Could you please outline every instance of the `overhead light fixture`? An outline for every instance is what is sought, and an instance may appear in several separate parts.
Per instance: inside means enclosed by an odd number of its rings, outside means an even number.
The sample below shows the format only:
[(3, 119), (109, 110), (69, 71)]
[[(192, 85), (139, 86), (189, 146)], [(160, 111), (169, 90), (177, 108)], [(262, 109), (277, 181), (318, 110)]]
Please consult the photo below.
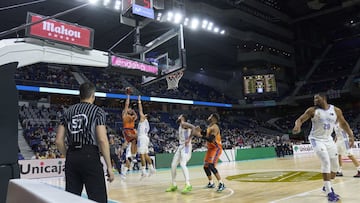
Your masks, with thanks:
[(110, 2), (110, 0), (104, 0), (103, 3), (104, 6), (108, 6), (108, 5)]
[(173, 12), (168, 12), (167, 15), (167, 21), (172, 21), (173, 15), (174, 15)]
[(217, 27), (215, 27), (214, 30), (215, 33), (218, 33), (219, 32), (219, 28)]
[(121, 6), (121, 2), (122, 1), (118, 0), (115, 2), (115, 4), (114, 8), (117, 10), (120, 10)]
[(213, 24), (214, 23), (210, 22), (207, 27), (207, 30), (210, 30), (208, 31), (212, 30)]
[(207, 20), (203, 20), (202, 23), (202, 28), (205, 29), (206, 29), (207, 25), (208, 25), (208, 21)]
[(185, 18), (184, 22), (184, 26), (187, 26), (189, 22), (189, 18)]
[(221, 30), (220, 33), (220, 34), (224, 35), (225, 34), (225, 30)]
[(195, 30), (196, 29), (197, 29), (199, 24), (199, 20), (197, 18), (193, 18), (191, 21), (191, 28)]
[(92, 4), (95, 4), (99, 1), (97, 0), (90, 0), (88, 1)]
[(183, 17), (181, 13), (176, 13), (174, 19), (174, 23), (178, 24), (179, 23), (180, 23)]

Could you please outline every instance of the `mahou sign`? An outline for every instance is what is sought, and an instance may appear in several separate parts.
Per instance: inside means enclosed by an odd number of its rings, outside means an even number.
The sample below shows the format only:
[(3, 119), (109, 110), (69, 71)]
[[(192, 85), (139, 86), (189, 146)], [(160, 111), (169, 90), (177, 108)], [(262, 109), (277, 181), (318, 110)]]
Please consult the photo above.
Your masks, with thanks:
[[(26, 28), (26, 35), (32, 37), (50, 40), (58, 42), (77, 46), (88, 49), (93, 49), (93, 43), (94, 33), (93, 29), (54, 19), (50, 19)], [(28, 13), (27, 23), (31, 23), (36, 22), (43, 19), (45, 17), (40, 15), (32, 13)]]

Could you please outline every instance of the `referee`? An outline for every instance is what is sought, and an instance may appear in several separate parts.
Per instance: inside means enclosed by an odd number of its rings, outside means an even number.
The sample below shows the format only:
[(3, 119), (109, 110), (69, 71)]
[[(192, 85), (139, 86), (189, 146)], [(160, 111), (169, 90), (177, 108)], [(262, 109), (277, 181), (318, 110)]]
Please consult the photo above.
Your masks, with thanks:
[[(106, 120), (105, 111), (99, 107), (93, 104), (95, 99), (95, 86), (91, 83), (86, 82), (80, 85), (80, 103), (70, 106), (64, 113), (57, 131), (56, 140), (56, 144), (61, 153), (66, 156), (65, 169), (66, 192), (67, 191), (80, 196), (84, 185), (89, 199), (99, 202), (107, 202), (107, 195), (103, 167), (100, 158), (99, 149), (103, 156), (107, 165), (108, 181), (112, 182), (114, 179), (110, 158), (109, 144), (107, 136), (105, 122)], [(68, 146), (65, 145), (65, 135), (66, 137)]]

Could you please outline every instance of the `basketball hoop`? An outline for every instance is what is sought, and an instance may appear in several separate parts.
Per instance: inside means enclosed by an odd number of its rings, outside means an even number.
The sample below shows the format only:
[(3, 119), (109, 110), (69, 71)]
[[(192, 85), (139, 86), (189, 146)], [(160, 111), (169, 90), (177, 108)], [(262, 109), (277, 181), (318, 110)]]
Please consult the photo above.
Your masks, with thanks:
[(174, 73), (167, 76), (166, 77), (167, 84), (168, 86), (167, 90), (176, 90), (178, 87), (179, 82), (183, 75), (183, 71), (179, 71), (179, 72)]

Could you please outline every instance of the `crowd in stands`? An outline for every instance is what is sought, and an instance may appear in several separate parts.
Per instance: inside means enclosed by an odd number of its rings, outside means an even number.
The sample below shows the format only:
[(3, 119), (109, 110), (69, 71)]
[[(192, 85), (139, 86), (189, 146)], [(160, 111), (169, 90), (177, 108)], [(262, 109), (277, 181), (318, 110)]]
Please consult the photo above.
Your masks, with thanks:
[(149, 86), (143, 87), (141, 90), (144, 95), (154, 96), (161, 97), (168, 97), (172, 98), (185, 99), (203, 101), (215, 102), (226, 103), (236, 103), (236, 100), (227, 96), (211, 87), (203, 84), (196, 81), (190, 80), (183, 77), (180, 79), (178, 89), (168, 90), (168, 86), (166, 80), (160, 81)]
[(301, 88), (296, 95), (304, 95), (313, 94), (321, 91), (325, 92), (329, 90), (339, 90), (343, 89), (344, 85), (355, 66), (360, 56), (360, 48), (356, 45), (360, 45), (360, 40), (356, 39), (352, 39), (348, 40), (345, 40), (335, 43), (325, 57), (316, 68), (313, 73), (310, 77)]
[[(242, 148), (249, 148), (277, 146), (276, 137), (290, 132), (298, 115), (291, 115), (285, 116), (276, 120), (275, 125), (282, 130), (278, 130), (277, 133), (270, 133), (263, 130), (265, 128), (273, 131), (270, 124), (255, 118), (249, 118), (236, 111), (225, 111), (220, 113), (221, 121), (219, 124), (221, 129), (222, 141), (224, 149)], [(55, 158), (62, 157), (55, 145), (55, 138), (56, 134), (55, 129), (58, 124), (61, 115), (66, 106), (58, 105), (52, 105), (49, 107), (37, 104), (31, 104), (20, 106), (19, 119), (22, 125), (24, 137), (35, 154), (33, 158)], [(150, 141), (150, 154), (161, 153), (173, 153), (178, 145), (177, 134), (178, 127), (175, 121), (180, 113), (185, 113), (189, 122), (204, 129), (206, 126), (206, 120), (210, 113), (209, 111), (195, 109), (195, 110), (167, 112), (155, 111), (149, 112), (149, 120), (151, 129), (149, 133)], [(124, 141), (121, 132), (122, 122), (120, 109), (105, 108), (107, 115), (107, 123), (109, 135), (116, 137), (120, 147)], [(360, 140), (359, 133), (360, 123), (357, 119), (358, 111), (349, 110), (344, 112), (344, 116), (350, 123), (355, 135), (356, 140)], [(206, 146), (205, 141), (199, 138), (193, 138), (193, 151), (206, 151)], [(284, 137), (284, 147), (291, 148), (292, 141)], [(310, 122), (303, 125), (303, 130), (310, 129)]]
[(68, 67), (57, 67), (42, 63), (38, 64), (27, 66), (17, 70), (15, 76), (16, 83), (23, 85), (34, 85), (65, 88), (77, 89), (80, 83), (75, 79), (74, 74), (76, 72), (85, 79), (95, 84), (97, 91), (112, 93), (124, 93), (127, 86), (133, 86), (141, 95), (176, 98), (188, 99), (204, 101), (229, 103), (233, 102), (236, 103), (236, 100), (225, 96), (225, 95), (210, 87), (197, 82), (188, 80), (184, 78), (181, 79), (181, 84), (178, 89), (169, 91), (165, 79), (146, 87), (141, 87), (141, 77), (139, 76), (125, 75), (117, 71), (114, 71), (110, 69), (104, 69), (88, 67), (77, 68), (73, 70)]
[[(55, 138), (56, 134), (55, 129), (58, 124), (61, 115), (66, 106), (53, 105), (47, 107), (31, 104), (27, 106), (26, 105), (20, 106), (19, 119), (22, 125), (24, 137), (35, 154), (34, 158), (40, 158), (62, 157), (55, 145)], [(225, 112), (220, 116), (224, 118), (220, 124), (222, 132), (223, 145), (225, 149), (238, 148), (248, 148), (274, 146), (274, 135), (265, 134), (258, 129), (260, 122), (253, 119), (246, 119), (234, 113)], [(177, 135), (177, 131), (178, 127), (175, 121), (178, 117), (178, 113), (158, 112), (153, 111), (149, 113), (149, 120), (151, 128), (149, 135), (151, 140), (150, 149), (152, 154), (155, 153), (174, 152), (178, 144)], [(107, 113), (107, 118), (108, 132), (118, 138), (119, 142), (123, 142), (121, 134), (122, 121), (121, 118), (121, 109), (104, 108)], [(188, 121), (205, 129), (206, 122), (209, 112), (199, 110), (194, 112), (188, 111)], [(198, 138), (193, 138), (193, 149), (197, 151), (207, 150), (204, 140)], [(239, 122), (239, 124), (234, 124), (234, 122)]]
[(121, 74), (117, 72), (112, 72), (97, 68), (81, 68), (81, 70), (85, 77), (96, 86), (97, 91), (113, 93), (124, 93), (125, 89), (125, 87), (121, 78), (120, 77)]
[(20, 68), (16, 70), (14, 77), (17, 84), (26, 85), (36, 85), (50, 87), (59, 87), (64, 88), (75, 89), (79, 87), (79, 83), (77, 81), (69, 68), (57, 67), (52, 67), (47, 64), (39, 63), (41, 64), (36, 64)]
[(61, 106), (54, 106), (50, 108), (42, 106), (39, 107), (30, 105), (28, 106), (24, 105), (20, 106), (19, 115), (19, 119), (22, 125), (23, 131), (23, 135), (26, 140), (31, 148), (37, 155), (38, 157), (45, 158), (58, 158), (62, 156), (57, 149), (55, 143), (56, 134), (55, 129), (58, 124), (60, 116), (63, 110)]

